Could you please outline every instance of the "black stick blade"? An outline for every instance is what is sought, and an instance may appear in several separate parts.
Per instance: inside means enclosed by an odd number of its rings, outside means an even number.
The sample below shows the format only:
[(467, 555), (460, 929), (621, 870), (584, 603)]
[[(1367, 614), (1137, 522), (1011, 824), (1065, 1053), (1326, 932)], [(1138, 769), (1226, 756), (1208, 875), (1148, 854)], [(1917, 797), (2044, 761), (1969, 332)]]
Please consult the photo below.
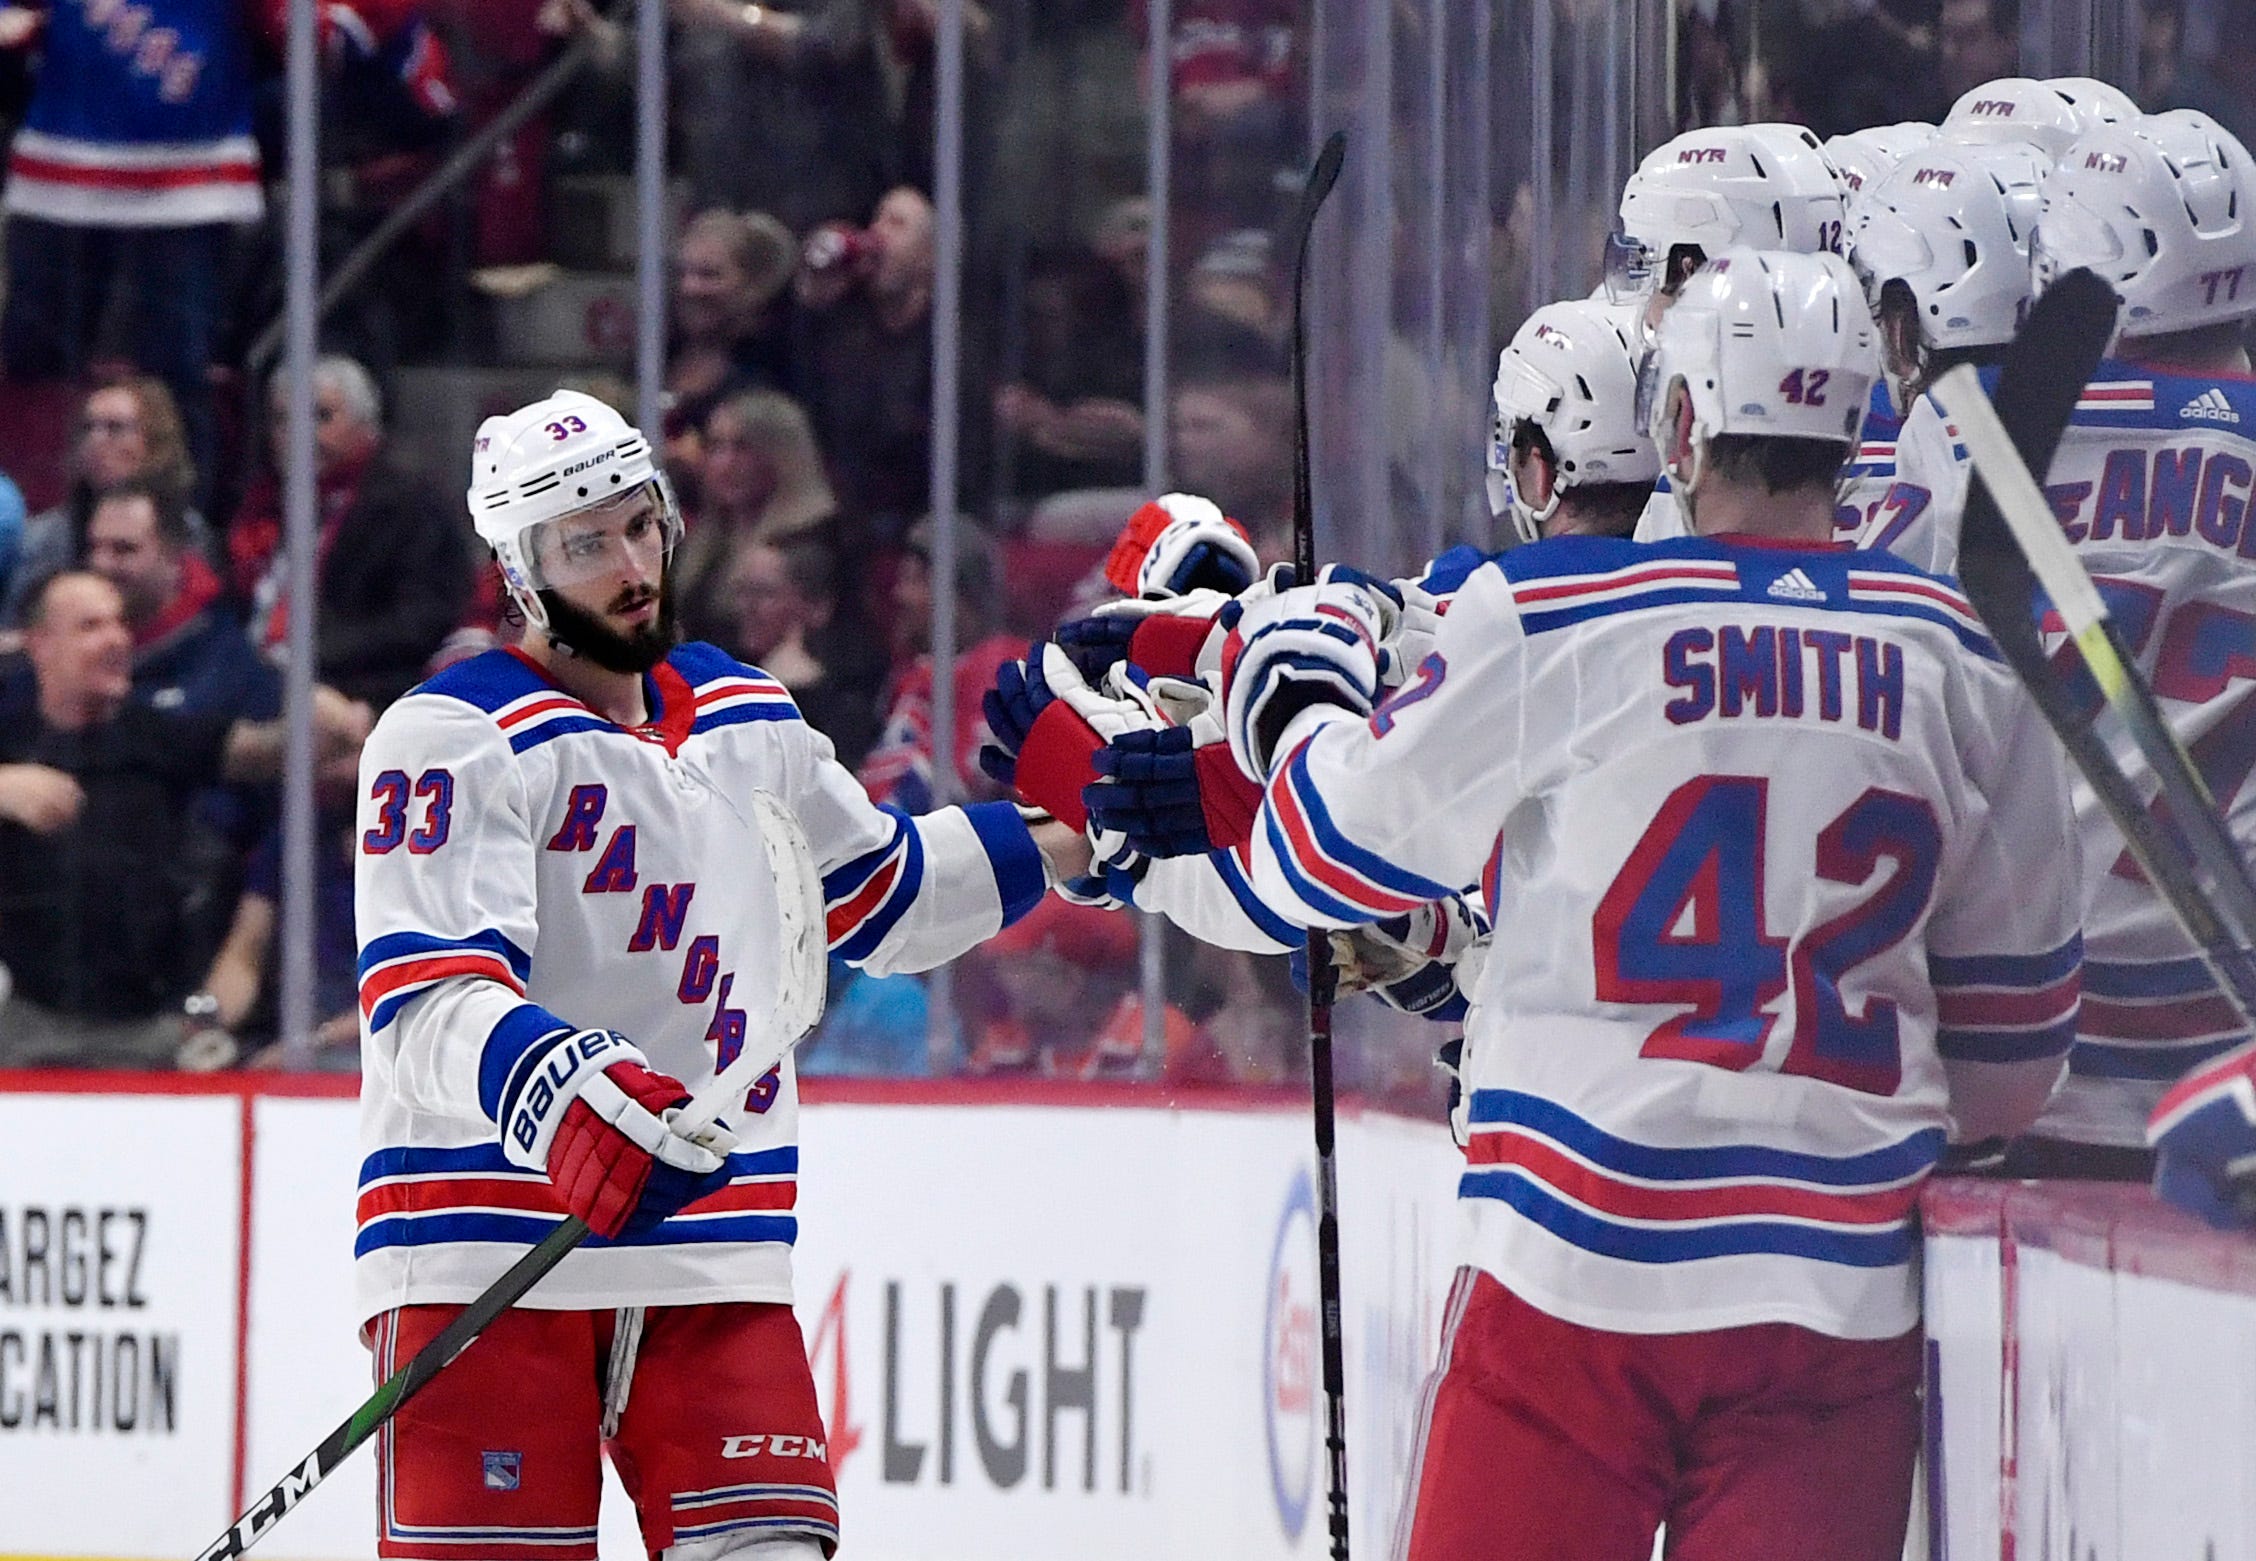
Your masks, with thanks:
[(1341, 172), (1346, 148), (1345, 131), (1335, 131), (1324, 142), (1304, 184), (1297, 223), (1299, 250), (1305, 251), (1313, 225)]

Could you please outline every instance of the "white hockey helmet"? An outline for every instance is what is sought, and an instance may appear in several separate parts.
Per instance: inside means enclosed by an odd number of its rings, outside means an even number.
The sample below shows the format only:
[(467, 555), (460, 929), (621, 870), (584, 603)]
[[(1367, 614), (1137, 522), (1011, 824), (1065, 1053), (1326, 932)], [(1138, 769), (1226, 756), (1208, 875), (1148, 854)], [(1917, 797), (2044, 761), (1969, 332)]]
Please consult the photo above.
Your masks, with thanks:
[(1710, 260), (1688, 283), (1658, 328), (1656, 346), (1642, 367), (1638, 397), (1641, 421), (1665, 456), (1677, 439), (1670, 411), (1671, 391), (1681, 381), (1690, 399), (1693, 470), (1673, 485), (1681, 505), (1688, 504), (1708, 442), (1720, 434), (1827, 440), (1842, 443), (1844, 460), (1860, 435), (1879, 367), (1875, 327), (1856, 279), (1842, 257), (1733, 249)]
[(1655, 283), (1678, 246), (1695, 246), (1708, 257), (1734, 245), (1801, 252), (1838, 251), (1843, 237), (1843, 186), (1814, 133), (1799, 125), (1768, 123), (1695, 129), (1676, 136), (1647, 156), (1625, 184), (1615, 229), (1608, 239), (1606, 265), (1609, 296), (1618, 301), (1643, 294)]
[(2118, 330), (2131, 337), (2159, 334), (2245, 319), (2256, 311), (2256, 167), (2237, 138), (2203, 113), (2181, 109), (2094, 131), (2075, 142), (2047, 180), (2032, 249), (2033, 283), (2039, 293), (2065, 271), (2087, 266), (2107, 280), (2123, 298)]
[(2044, 84), (2059, 93), (2075, 107), (2086, 131), (2102, 124), (2135, 122), (2142, 117), (2142, 111), (2132, 97), (2122, 89), (2097, 78), (2074, 76), (2045, 78)]
[[(1493, 391), (1494, 418), (1489, 452), (1487, 484), (1492, 514), (1509, 516), (1521, 541), (1536, 541), (1567, 490), (1582, 483), (1652, 484), (1659, 475), (1659, 457), (1644, 429), (1636, 421), (1635, 306), (1574, 299), (1552, 303), (1532, 313), (1500, 355)], [(1542, 506), (1532, 505), (1511, 480), (1513, 442), (1523, 424), (1531, 424), (1543, 434), (1557, 465), (1552, 494)]]
[(1970, 143), (2025, 142), (2040, 146), (2050, 158), (2058, 158), (2075, 139), (2088, 130), (2113, 120), (2114, 109), (2087, 94), (2074, 95), (2045, 81), (2023, 77), (2006, 77), (1983, 83), (1962, 95), (1944, 117), (1940, 131), (1944, 139)]
[(1871, 127), (1837, 135), (1823, 142), (1822, 149), (1834, 166), (1844, 186), (1844, 196), (1852, 221), (1857, 201), (1907, 157), (1936, 137), (1938, 128), (1925, 122), (1909, 121), (1901, 124)]
[(574, 514), (612, 505), (647, 490), (655, 503), (668, 556), (682, 533), (682, 517), (668, 481), (656, 464), (646, 437), (615, 410), (583, 392), (563, 390), (509, 414), (486, 418), (475, 437), (468, 505), (475, 530), (494, 552), (510, 594), (531, 621), (545, 628), (548, 616), (538, 597), (542, 590), (576, 582), (559, 574), (561, 550), (541, 547), (542, 530)]
[(1851, 221), (1850, 260), (1876, 317), (1888, 283), (1903, 282), (1916, 302), (1921, 336), (1927, 348), (1943, 350), (2001, 344), (2013, 337), (2031, 296), (2029, 246), (2041, 199), (2044, 160), (2033, 146), (1937, 143), (1920, 151), (1866, 193)]

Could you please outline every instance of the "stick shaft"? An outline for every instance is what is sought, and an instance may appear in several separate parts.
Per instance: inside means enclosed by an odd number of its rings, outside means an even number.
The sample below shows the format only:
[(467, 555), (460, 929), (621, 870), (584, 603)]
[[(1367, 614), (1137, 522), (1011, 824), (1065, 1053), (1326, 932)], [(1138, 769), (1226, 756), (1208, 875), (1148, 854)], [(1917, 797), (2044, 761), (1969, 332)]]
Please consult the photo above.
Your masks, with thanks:
[[(199, 1555), (198, 1561), (222, 1561), (243, 1554), (276, 1526), (315, 1487), (477, 1339), (500, 1315), (511, 1308), (590, 1234), (587, 1224), (569, 1216), (473, 1301), (320, 1443), (309, 1456), (251, 1504), (228, 1529)], [(682, 1116), (693, 1126), (705, 1126), (779, 1060), (788, 1046), (751, 1046), (693, 1095)]]
[[(1326, 1403), (1327, 1497), (1330, 1555), (1334, 1561), (1348, 1561), (1348, 1529), (1344, 1387), (1344, 1339), (1337, 1182), (1334, 1154), (1336, 1130), (1332, 1019), (1336, 982), (1327, 932), (1311, 929), (1306, 944), (1309, 991), (1309, 1046), (1313, 1126), (1317, 1160), (1319, 1289), (1321, 1312), (1321, 1370)], [(1294, 411), (1293, 527), (1296, 577), (1301, 584), (1313, 583), (1317, 576), (1308, 395), (1305, 308), (1307, 260), (1314, 223), (1338, 177), (1345, 150), (1345, 134), (1336, 132), (1325, 142), (1304, 188), (1295, 258), (1290, 362)]]

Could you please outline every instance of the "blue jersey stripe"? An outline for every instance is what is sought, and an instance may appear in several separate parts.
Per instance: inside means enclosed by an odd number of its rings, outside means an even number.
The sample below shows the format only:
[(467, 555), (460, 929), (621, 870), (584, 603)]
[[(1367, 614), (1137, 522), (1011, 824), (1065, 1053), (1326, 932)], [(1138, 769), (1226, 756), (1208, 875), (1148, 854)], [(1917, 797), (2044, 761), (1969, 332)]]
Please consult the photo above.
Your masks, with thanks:
[(695, 717), (691, 730), (693, 734), (700, 734), (728, 726), (758, 722), (793, 721), (801, 719), (800, 712), (792, 701), (756, 702), (735, 705)]
[(1939, 1029), (1936, 1039), (1937, 1050), (1945, 1059), (1991, 1063), (2009, 1063), (2067, 1056), (2075, 1038), (2074, 1015), (2041, 1030), (2004, 1032), (1946, 1028)]
[(1002, 909), (1003, 926), (1009, 927), (1031, 911), (1047, 893), (1047, 874), (1043, 858), (1016, 806), (1007, 800), (967, 805), (963, 810), (986, 855), (994, 877)]
[(510, 735), (508, 741), (513, 752), (521, 754), (564, 736), (582, 732), (609, 732), (627, 736), (631, 735), (607, 720), (595, 716), (566, 714), (542, 720)]
[(1342, 900), (1320, 885), (1303, 869), (1293, 851), (1273, 806), (1265, 805), (1261, 814), (1271, 850), (1294, 895), (1322, 916), (1350, 924), (1376, 920), (1395, 913), (1392, 907), (1371, 909)]
[(1257, 896), (1239, 868), (1232, 852), (1226, 849), (1212, 852), (1210, 857), (1219, 876), (1241, 910), (1258, 929), (1273, 940), (1290, 948), (1300, 946), (1304, 940), (1303, 931), (1278, 914)]
[(2087, 959), (2083, 968), (2083, 989), (2088, 996), (2126, 999), (2208, 995), (2216, 991), (2214, 980), (2205, 963), (2199, 957), (2155, 962), (2116, 962)]
[[(358, 1176), (361, 1187), (380, 1179), (405, 1176), (463, 1174), (527, 1177), (546, 1180), (539, 1172), (530, 1172), (508, 1160), (499, 1141), (449, 1148), (421, 1147), (389, 1147), (375, 1151), (365, 1158)], [(764, 1150), (732, 1152), (727, 1162), (731, 1177), (795, 1174), (799, 1166), (798, 1150), (794, 1145)]]
[(2093, 976), (2096, 965), (2083, 964), (2081, 935), (2054, 949), (2038, 954), (1951, 956), (1929, 953), (1927, 963), (1931, 984), (1937, 987), (1993, 986), (2041, 989), (2067, 977), (2082, 964), (2085, 990), (2097, 991)]
[[(831, 953), (852, 963), (873, 956), (919, 895), (924, 868), (924, 851), (921, 835), (914, 825), (904, 820), (901, 827), (906, 846), (898, 876), (870, 914), (832, 946)], [(826, 899), (833, 903), (850, 896), (830, 896), (826, 879)]]
[(822, 878), (822, 890), (827, 902), (834, 903), (848, 899), (871, 878), (894, 852), (910, 826), (906, 816), (897, 809), (881, 805), (879, 811), (893, 819), (893, 830), (882, 845), (835, 868)]
[(1549, 1138), (1603, 1169), (1628, 1177), (1659, 1182), (1756, 1178), (1799, 1181), (1830, 1187), (1860, 1187), (1899, 1182), (1931, 1167), (1942, 1151), (1946, 1135), (1938, 1128), (1923, 1129), (1881, 1149), (1839, 1158), (1750, 1144), (1671, 1148), (1639, 1144), (1609, 1134), (1555, 1102), (1514, 1090), (1482, 1089), (1473, 1094), (1469, 1119), (1472, 1126), (1521, 1126)]
[(1739, 1255), (1774, 1255), (1810, 1259), (1861, 1268), (1887, 1268), (1908, 1262), (1914, 1252), (1915, 1236), (1909, 1220), (1864, 1233), (1765, 1219), (1672, 1228), (1622, 1224), (1593, 1214), (1556, 1196), (1546, 1187), (1513, 1169), (1467, 1171), (1459, 1183), (1459, 1197), (1496, 1199), (1575, 1247), (1607, 1257), (1645, 1264), (1676, 1263)]
[(1303, 743), (1288, 762), (1286, 779), (1310, 827), (1311, 839), (1326, 859), (1343, 866), (1383, 890), (1422, 901), (1445, 898), (1451, 889), (1394, 863), (1349, 839), (1333, 822), (1307, 766), (1308, 743)]
[(382, 935), (364, 945), (358, 958), (357, 975), (363, 979), (374, 966), (411, 955), (440, 954), (468, 950), (499, 954), (521, 982), (530, 979), (531, 956), (498, 930), (488, 929), (465, 937), (447, 938), (424, 933), (403, 931)]
[(2222, 1039), (2150, 1043), (2133, 1046), (2078, 1039), (2070, 1055), (2070, 1073), (2083, 1077), (2169, 1083), (2197, 1065), (2245, 1043), (2247, 1035), (2237, 1034)]
[[(355, 1257), (390, 1247), (415, 1247), (456, 1243), (536, 1245), (553, 1231), (562, 1218), (477, 1212), (388, 1216), (371, 1222), (356, 1236)], [(608, 1241), (593, 1235), (584, 1244), (590, 1247), (664, 1247), (734, 1243), (795, 1243), (797, 1223), (793, 1215), (747, 1214), (680, 1223), (666, 1222), (650, 1230)]]

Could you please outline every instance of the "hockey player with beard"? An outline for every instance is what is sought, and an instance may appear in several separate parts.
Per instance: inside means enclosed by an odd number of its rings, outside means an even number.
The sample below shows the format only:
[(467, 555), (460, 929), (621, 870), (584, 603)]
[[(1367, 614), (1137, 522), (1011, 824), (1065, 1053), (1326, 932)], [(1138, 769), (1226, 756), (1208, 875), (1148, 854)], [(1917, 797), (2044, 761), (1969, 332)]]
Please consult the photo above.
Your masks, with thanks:
[[(2256, 534), (2244, 524), (2256, 456), (2256, 394), (2242, 332), (2256, 311), (2256, 167), (2237, 139), (2203, 114), (2183, 109), (2097, 130), (2073, 143), (2047, 181), (2032, 249), (2036, 285), (2088, 265), (2123, 296), (2117, 342), (2078, 404), (2045, 482), (2054, 510), (2133, 645), (2137, 661), (2243, 845), (2256, 848), (2256, 788), (2246, 784), (2256, 751), (2256, 696), (2245, 670), (2256, 665)], [(2008, 1174), (2146, 1178), (2148, 1116), (2175, 1079), (2247, 1039), (2234, 1013), (2163, 904), (2125, 857), (2121, 839), (2087, 788), (2077, 787), (2076, 806), (2085, 844), (2088, 991), (2068, 1081), (2031, 1136), (2007, 1155)], [(2185, 1111), (2182, 1095), (2159, 1125), (2167, 1192), (2219, 1214), (2231, 1160), (2256, 1151), (2256, 1126), (2217, 1138), (2217, 1116)], [(1905, 442), (1900, 481), (1934, 494), (1922, 517), (1890, 545), (1924, 567), (1953, 570), (1969, 472), (1962, 457), (1937, 441)], [(2126, 736), (2117, 747), (2134, 776), (2142, 769)], [(2209, 1077), (2211, 1085), (2250, 1068), (2245, 1060)], [(2171, 1168), (2175, 1132), (2186, 1144)]]
[[(635, 1500), (648, 1553), (680, 1561), (817, 1559), (836, 1547), (838, 1509), (812, 1382), (792, 1307), (797, 1102), (788, 1058), (706, 1133), (677, 1132), (672, 1111), (743, 1047), (751, 1016), (777, 1000), (780, 924), (749, 793), (772, 792), (801, 820), (822, 871), (831, 952), (873, 971), (930, 968), (1028, 911), (1053, 875), (1034, 832), (1007, 802), (906, 818), (876, 809), (774, 680), (704, 644), (676, 645), (667, 572), (681, 517), (642, 435), (593, 398), (564, 392), (481, 427), (473, 460), (472, 517), (529, 624), (524, 645), (458, 663), (391, 706), (363, 751), (356, 888), (364, 1067), (357, 1287), (379, 1379), (391, 1373), (569, 1213), (596, 1232), (384, 1428), (379, 1456), (380, 1556), (593, 1559), (604, 1449)], [(1039, 832), (1066, 871), (1086, 863), (1080, 838), (1051, 823)]]
[(1288, 591), (1241, 609), (1225, 659), (1223, 724), (1234, 755), (1265, 788), (1251, 853), (1255, 888), (1306, 926), (1360, 925), (1476, 878), (1499, 927), (1466, 1020), (1470, 1142), (1460, 1196), (1468, 1242), (1419, 1436), (1402, 1546), (1411, 1561), (1645, 1561), (1664, 1522), (1671, 1556), (1897, 1561), (1920, 1425), (1915, 1199), (1946, 1140), (2012, 1133), (2032, 1118), (2058, 1076), (2077, 1005), (2076, 857), (2064, 760), (1962, 600), (1946, 584), (1887, 557), (1831, 545), (1833, 488), (1877, 372), (1872, 323), (1839, 258), (1730, 251), (1702, 269), (1660, 326), (1646, 405), (1693, 536), (1664, 544), (1567, 537), (1507, 553), (1470, 575), (1409, 685), (1374, 705), (1388, 609), (1382, 593), (1346, 580)]

